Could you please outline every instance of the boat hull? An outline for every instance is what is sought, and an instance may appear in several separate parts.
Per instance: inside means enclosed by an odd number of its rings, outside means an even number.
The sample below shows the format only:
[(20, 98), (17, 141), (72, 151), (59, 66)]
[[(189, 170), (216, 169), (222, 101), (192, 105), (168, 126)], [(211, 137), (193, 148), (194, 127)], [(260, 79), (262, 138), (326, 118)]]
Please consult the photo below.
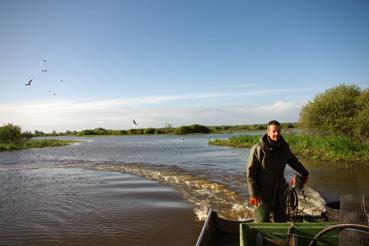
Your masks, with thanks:
[[(313, 240), (314, 236), (324, 229), (338, 224), (334, 222), (321, 222), (323, 223), (313, 222), (310, 223), (302, 222), (296, 223), (240, 223), (240, 236), (239, 245), (243, 246), (266, 245), (294, 245), (298, 246), (303, 245), (308, 245)], [(316, 245), (323, 246), (328, 246), (338, 245), (338, 235), (337, 231), (331, 231), (325, 235), (322, 239), (318, 241)]]
[[(301, 222), (291, 223), (254, 223), (252, 219), (245, 221), (231, 221), (220, 218), (215, 211), (209, 209), (208, 215), (205, 221), (201, 233), (195, 246), (204, 246), (217, 245), (221, 246), (256, 245), (261, 242), (261, 245), (289, 245), (288, 237), (288, 233), (295, 234), (289, 239), (295, 243), (290, 245), (307, 245), (312, 240), (313, 236), (323, 229), (330, 226), (338, 224), (335, 222), (325, 222), (319, 217), (306, 216), (297, 218)], [(338, 245), (338, 234), (333, 232), (327, 236), (330, 238), (319, 243), (316, 245)], [(256, 241), (258, 237), (260, 241)]]

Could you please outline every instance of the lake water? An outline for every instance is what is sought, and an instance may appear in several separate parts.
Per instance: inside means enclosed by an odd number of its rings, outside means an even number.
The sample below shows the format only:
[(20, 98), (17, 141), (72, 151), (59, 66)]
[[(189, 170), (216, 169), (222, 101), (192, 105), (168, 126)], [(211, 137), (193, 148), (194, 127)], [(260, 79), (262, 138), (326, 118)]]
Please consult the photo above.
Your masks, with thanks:
[[(177, 136), (135, 136), (83, 138), (59, 137), (63, 139), (76, 139), (82, 142), (67, 147), (35, 149), (0, 153), (0, 245), (194, 245), (209, 207), (217, 209), (222, 217), (233, 220), (243, 220), (252, 217), (251, 208), (246, 205), (247, 189), (245, 182), (245, 171), (248, 149), (240, 149), (207, 145), (210, 138), (228, 138), (230, 134), (221, 135), (189, 135), (182, 140)], [(339, 199), (339, 195), (348, 193), (361, 194), (369, 194), (369, 171), (362, 168), (342, 169), (322, 167), (324, 163), (315, 163), (303, 162), (310, 172), (309, 185), (306, 189), (307, 201), (305, 212), (312, 214), (320, 214), (324, 208), (325, 201)], [(286, 168), (286, 178), (293, 176), (293, 170)]]

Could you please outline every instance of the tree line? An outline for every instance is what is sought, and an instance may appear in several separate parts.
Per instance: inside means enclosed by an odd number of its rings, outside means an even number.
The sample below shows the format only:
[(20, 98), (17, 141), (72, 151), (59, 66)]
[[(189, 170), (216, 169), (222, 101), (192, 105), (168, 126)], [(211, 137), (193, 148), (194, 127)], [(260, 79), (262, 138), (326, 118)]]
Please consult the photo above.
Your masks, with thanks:
[(0, 144), (20, 144), (24, 142), (25, 140), (29, 139), (35, 135), (28, 131), (22, 132), (20, 126), (14, 125), (9, 123), (1, 127), (0, 128)]
[[(369, 142), (369, 88), (361, 89), (357, 85), (349, 84), (342, 84), (336, 87), (328, 89), (323, 93), (316, 95), (313, 100), (308, 103), (301, 109), (299, 123), (282, 123), (282, 128), (288, 129), (297, 127), (301, 128), (306, 132), (318, 136), (341, 136), (362, 141)], [(0, 143), (19, 143), (32, 137), (41, 136), (59, 136), (70, 135), (74, 136), (103, 135), (140, 135), (163, 134), (175, 134), (180, 135), (196, 133), (219, 133), (243, 131), (256, 130), (266, 130), (266, 124), (237, 125), (207, 126), (196, 124), (174, 128), (170, 125), (162, 128), (134, 128), (127, 130), (113, 130), (101, 128), (89, 129), (78, 131), (73, 131), (45, 133), (37, 130), (33, 133), (28, 131), (22, 132), (20, 126), (9, 123), (0, 127)]]
[[(114, 130), (101, 128), (89, 129), (78, 131), (72, 131), (68, 130), (64, 132), (60, 132), (52, 131), (51, 133), (47, 133), (37, 130), (33, 133), (29, 131), (22, 132), (20, 126), (9, 123), (0, 127), (0, 143), (20, 143), (33, 137), (48, 136), (96, 136), (109, 135), (113, 136), (128, 135), (142, 135), (165, 134), (173, 134), (178, 135), (195, 134), (224, 133), (242, 131), (266, 130), (266, 124), (237, 125), (208, 126), (197, 124), (175, 127), (169, 126), (161, 128), (134, 128), (126, 130)], [(282, 123), (282, 127), (287, 129), (296, 127), (296, 123)]]

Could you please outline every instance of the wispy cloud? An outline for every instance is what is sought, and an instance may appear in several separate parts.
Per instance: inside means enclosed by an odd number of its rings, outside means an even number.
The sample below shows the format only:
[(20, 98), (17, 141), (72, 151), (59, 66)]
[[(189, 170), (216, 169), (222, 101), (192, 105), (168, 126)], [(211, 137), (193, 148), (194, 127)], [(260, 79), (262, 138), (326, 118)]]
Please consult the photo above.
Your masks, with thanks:
[(257, 83), (242, 83), (238, 84), (233, 84), (217, 85), (208, 86), (205, 88), (210, 89), (218, 89), (220, 88), (226, 90), (226, 89), (230, 89), (232, 90), (236, 88), (251, 88), (257, 86)]
[[(198, 107), (183, 104), (172, 107), (167, 103), (182, 100), (195, 100), (205, 98), (214, 98), (238, 95), (246, 95), (247, 91), (240, 93), (211, 93), (150, 97), (143, 97), (123, 99), (72, 100), (68, 101), (59, 100), (47, 101), (38, 101), (19, 104), (12, 104), (0, 105), (0, 124), (9, 123), (13, 123), (19, 125), (25, 130), (59, 131), (72, 130), (79, 130), (100, 127), (112, 129), (127, 129), (132, 127), (132, 118), (136, 119), (139, 123), (141, 127), (162, 127), (167, 122), (177, 126), (196, 123), (209, 125), (226, 124), (241, 124), (260, 123), (265, 122), (273, 118), (283, 121), (296, 121), (303, 102), (289, 101), (291, 102), (278, 101), (269, 105), (254, 106), (241, 104), (236, 105), (218, 106), (211, 105)], [(272, 91), (266, 90), (261, 91), (251, 91), (248, 95), (256, 94), (258, 95), (272, 93)], [(151, 105), (149, 108), (142, 105)]]

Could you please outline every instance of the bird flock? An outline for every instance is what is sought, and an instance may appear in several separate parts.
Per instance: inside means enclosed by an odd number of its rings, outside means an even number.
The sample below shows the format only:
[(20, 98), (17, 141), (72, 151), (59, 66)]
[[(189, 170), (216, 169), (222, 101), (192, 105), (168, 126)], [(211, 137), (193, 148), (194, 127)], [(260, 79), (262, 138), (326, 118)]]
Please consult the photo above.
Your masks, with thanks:
[[(47, 63), (47, 59), (45, 58), (41, 60), (40, 65), (40, 72), (43, 73), (47, 73), (48, 71)], [(31, 87), (33, 85), (34, 79), (32, 78), (24, 85), (27, 87)], [(50, 95), (55, 96), (58, 94), (53, 90), (50, 91), (48, 91)], [(138, 124), (134, 118), (133, 121), (132, 119), (134, 128), (135, 127), (138, 127)], [(63, 79), (59, 79), (57, 82), (59, 83), (63, 83), (64, 81)], [(182, 136), (181, 138), (182, 142), (184, 139)]]
[[(40, 65), (40, 72), (42, 73), (46, 73), (48, 72), (47, 65), (48, 67), (47, 60), (46, 58), (45, 58), (41, 60)], [(26, 88), (27, 86), (29, 87), (33, 85), (34, 79), (32, 78), (25, 84)], [(50, 91), (48, 91), (50, 95), (55, 96), (57, 95), (56, 91), (52, 90)], [(62, 83), (65, 81), (62, 79), (60, 79), (56, 82)]]

